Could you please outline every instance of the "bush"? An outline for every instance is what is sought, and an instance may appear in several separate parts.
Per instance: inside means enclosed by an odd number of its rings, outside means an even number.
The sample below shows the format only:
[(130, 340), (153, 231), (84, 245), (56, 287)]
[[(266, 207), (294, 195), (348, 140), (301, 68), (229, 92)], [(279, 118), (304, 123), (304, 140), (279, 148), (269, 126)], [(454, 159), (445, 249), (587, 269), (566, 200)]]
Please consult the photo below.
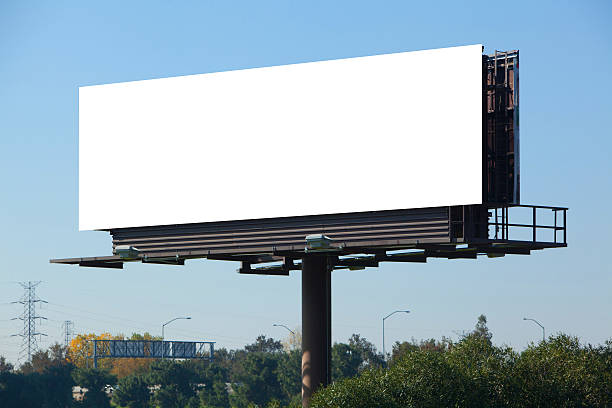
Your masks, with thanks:
[(532, 345), (519, 355), (507, 347), (494, 347), (486, 336), (470, 335), (441, 353), (439, 350), (410, 349), (387, 370), (370, 370), (357, 377), (343, 380), (318, 391), (312, 398), (311, 408), (326, 408), (379, 407), (383, 408), (412, 407), (605, 407), (612, 406), (612, 340), (599, 347), (581, 346), (576, 338), (564, 335), (552, 337), (536, 346)]

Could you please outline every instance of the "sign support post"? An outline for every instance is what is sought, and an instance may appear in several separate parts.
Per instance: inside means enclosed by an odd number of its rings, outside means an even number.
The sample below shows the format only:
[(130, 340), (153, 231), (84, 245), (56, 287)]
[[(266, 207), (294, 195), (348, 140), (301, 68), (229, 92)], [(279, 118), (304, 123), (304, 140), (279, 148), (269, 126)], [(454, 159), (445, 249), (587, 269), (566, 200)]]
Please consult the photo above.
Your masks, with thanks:
[(313, 394), (319, 387), (328, 385), (331, 381), (330, 371), (331, 349), (331, 269), (326, 255), (306, 255), (302, 261), (302, 326), (303, 330), (302, 337), (302, 407), (308, 407)]
[(97, 341), (95, 338), (93, 341), (93, 368), (97, 368)]

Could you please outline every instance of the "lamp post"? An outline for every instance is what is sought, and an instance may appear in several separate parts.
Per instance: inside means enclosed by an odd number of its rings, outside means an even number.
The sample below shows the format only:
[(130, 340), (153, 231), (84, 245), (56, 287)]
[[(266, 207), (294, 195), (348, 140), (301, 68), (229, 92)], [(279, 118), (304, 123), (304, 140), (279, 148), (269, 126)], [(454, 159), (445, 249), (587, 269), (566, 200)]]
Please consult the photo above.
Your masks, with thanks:
[(189, 320), (192, 318), (190, 317), (176, 317), (163, 324), (162, 325), (162, 360), (164, 359), (165, 353), (165, 339), (164, 332), (165, 326), (172, 322), (176, 320), (182, 319)]
[(541, 327), (543, 335), (542, 341), (544, 342), (545, 340), (545, 330), (544, 326), (537, 321), (537, 320), (530, 318), (528, 318), (524, 317), (523, 320), (528, 321), (532, 321), (537, 324), (537, 325)]
[(290, 329), (285, 325), (281, 324), (273, 324), (273, 326), (278, 327), (283, 327), (293, 334), (295, 334), (295, 332)]
[(410, 311), (408, 310), (397, 310), (389, 314), (382, 319), (382, 332), (383, 352), (383, 357), (385, 365), (386, 367), (386, 363), (385, 342), (385, 320), (394, 314), (397, 313), (403, 312), (404, 313), (410, 313)]

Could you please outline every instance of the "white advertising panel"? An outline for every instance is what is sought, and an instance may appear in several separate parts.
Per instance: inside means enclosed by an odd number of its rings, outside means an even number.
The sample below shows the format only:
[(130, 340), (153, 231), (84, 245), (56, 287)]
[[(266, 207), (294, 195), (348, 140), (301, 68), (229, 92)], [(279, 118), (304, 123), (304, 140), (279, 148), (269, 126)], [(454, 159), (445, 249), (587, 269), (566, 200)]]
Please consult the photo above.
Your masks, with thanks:
[(482, 45), (468, 46), (298, 64), (85, 87), (79, 88), (79, 228), (83, 230), (385, 210), (482, 203)]

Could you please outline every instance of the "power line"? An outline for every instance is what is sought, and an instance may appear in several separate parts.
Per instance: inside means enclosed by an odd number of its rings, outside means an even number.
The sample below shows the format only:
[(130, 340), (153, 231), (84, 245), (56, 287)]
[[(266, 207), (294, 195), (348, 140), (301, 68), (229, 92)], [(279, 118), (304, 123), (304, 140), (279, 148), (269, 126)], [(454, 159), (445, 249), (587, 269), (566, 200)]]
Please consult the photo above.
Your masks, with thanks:
[(31, 362), (31, 357), (38, 349), (37, 337), (43, 335), (47, 335), (36, 331), (36, 323), (37, 319), (47, 319), (36, 314), (36, 304), (39, 302), (47, 302), (38, 298), (35, 293), (35, 288), (41, 283), (40, 281), (34, 282), (30, 281), (28, 282), (18, 282), (24, 289), (24, 293), (20, 300), (11, 303), (19, 303), (23, 305), (24, 309), (22, 315), (11, 320), (22, 320), (24, 325), (21, 333), (12, 335), (22, 338), (22, 344), (18, 359), (22, 361), (24, 357), (27, 357), (27, 362)]
[[(148, 332), (152, 328), (158, 327), (158, 324), (154, 323), (138, 321), (121, 317), (89, 311), (77, 307), (64, 305), (53, 302), (47, 302), (48, 304), (71, 310), (71, 315), (75, 315), (87, 320), (109, 323), (114, 325), (121, 321), (127, 328), (129, 323), (129, 330), (137, 329), (141, 329)], [(244, 342), (248, 342), (252, 340), (241, 337), (227, 336), (214, 333), (188, 329), (173, 329), (173, 332), (189, 334), (189, 335), (211, 337), (233, 340), (237, 342), (237, 344)], [(65, 314), (66, 312), (47, 307), (44, 309), (49, 312)], [(99, 328), (96, 330), (109, 331), (108, 327), (104, 328)], [(105, 318), (99, 318), (86, 315), (89, 314), (103, 317)], [(72, 312), (73, 309), (81, 313)], [(86, 328), (80, 324), (79, 327)]]

